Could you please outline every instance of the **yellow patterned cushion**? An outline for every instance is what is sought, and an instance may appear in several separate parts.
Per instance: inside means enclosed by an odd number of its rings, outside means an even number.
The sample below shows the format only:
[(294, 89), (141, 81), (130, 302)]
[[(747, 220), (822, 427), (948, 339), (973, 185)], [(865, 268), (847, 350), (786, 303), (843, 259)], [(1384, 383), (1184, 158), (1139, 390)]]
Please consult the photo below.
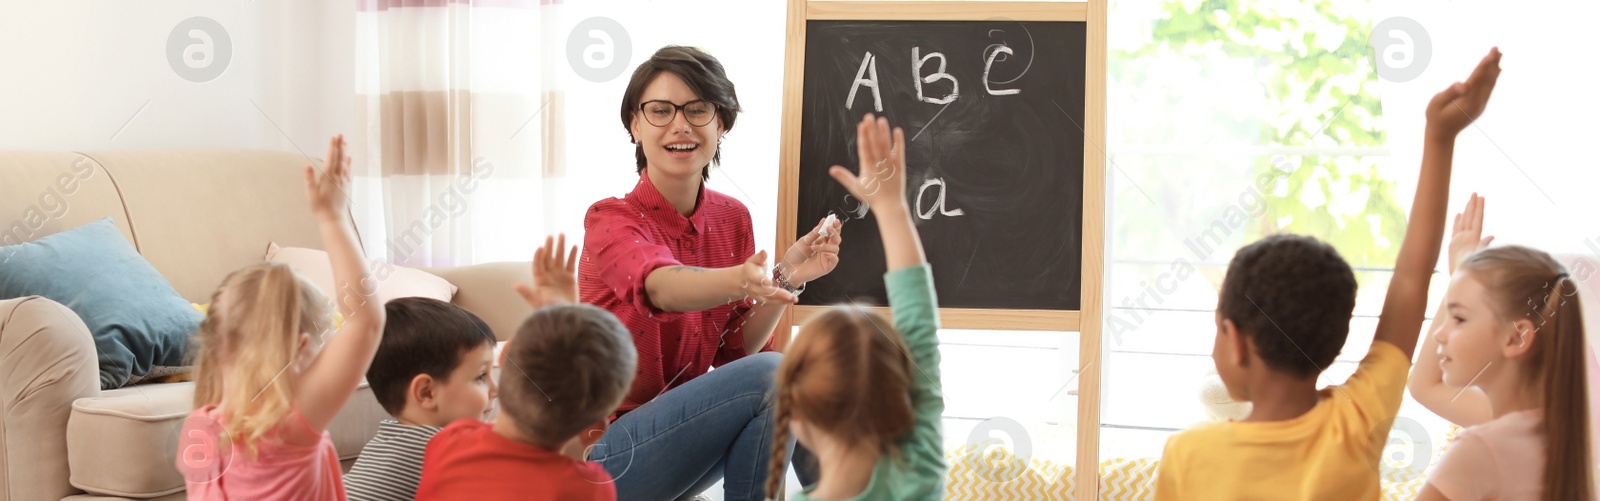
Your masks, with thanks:
[[(992, 443), (963, 445), (946, 451), (948, 468), (946, 499), (954, 501), (1021, 500), (1076, 500), (1074, 468), (1068, 464), (1034, 458), (1026, 462)], [(1102, 461), (1098, 466), (1101, 500), (1124, 501), (1141, 501), (1154, 499), (1154, 483), (1159, 460), (1151, 458), (1114, 458)], [(1395, 501), (1415, 499), (1427, 478), (1419, 472), (1392, 468), (1383, 474), (1381, 500)], [(1432, 460), (1437, 460), (1460, 429), (1453, 426), (1436, 448)]]
[(1072, 466), (1046, 460), (1033, 459), (1025, 463), (1005, 449), (987, 444), (963, 445), (947, 452), (948, 468), (946, 500), (1041, 499), (1072, 499), (1072, 491), (1075, 485)]

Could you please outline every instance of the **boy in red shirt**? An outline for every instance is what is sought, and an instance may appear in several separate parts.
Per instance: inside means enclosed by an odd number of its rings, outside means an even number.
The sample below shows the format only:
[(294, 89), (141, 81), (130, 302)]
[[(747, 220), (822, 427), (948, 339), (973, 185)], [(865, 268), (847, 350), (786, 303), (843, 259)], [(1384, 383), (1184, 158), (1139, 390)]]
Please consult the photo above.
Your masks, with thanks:
[[(535, 287), (518, 286), (518, 290), (537, 310), (525, 320), (505, 349), (499, 380), (500, 413), (492, 424), (473, 420), (459, 420), (437, 433), (427, 446), (416, 500), (614, 500), (616, 496), (611, 476), (598, 464), (585, 461), (586, 450), (603, 435), (609, 424), (608, 416), (616, 409), (632, 383), (638, 358), (629, 333), (613, 314), (590, 305), (570, 304), (575, 294), (575, 254), (565, 253), (574, 258), (558, 266), (565, 273), (544, 273), (535, 265)], [(535, 264), (544, 261), (543, 256), (535, 256)], [(555, 252), (565, 248), (564, 239)]]

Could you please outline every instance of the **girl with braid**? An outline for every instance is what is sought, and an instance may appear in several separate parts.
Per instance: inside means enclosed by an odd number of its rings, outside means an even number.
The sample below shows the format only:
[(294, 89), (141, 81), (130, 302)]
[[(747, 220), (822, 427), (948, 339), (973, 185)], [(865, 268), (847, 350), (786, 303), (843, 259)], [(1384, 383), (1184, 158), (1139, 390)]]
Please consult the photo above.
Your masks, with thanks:
[(849, 305), (836, 306), (805, 324), (779, 366), (776, 393), (775, 446), (767, 479), (768, 497), (776, 497), (785, 464), (784, 446), (791, 434), (820, 460), (821, 480), (806, 487), (796, 500), (907, 500), (940, 499), (944, 493), (945, 462), (943, 457), (940, 419), (943, 409), (937, 334), (939, 323), (932, 279), (905, 197), (905, 139), (902, 129), (890, 130), (887, 120), (868, 114), (858, 126), (859, 176), (838, 165), (829, 172), (875, 214), (882, 235), (888, 270), (884, 277), (894, 324), (871, 312)]

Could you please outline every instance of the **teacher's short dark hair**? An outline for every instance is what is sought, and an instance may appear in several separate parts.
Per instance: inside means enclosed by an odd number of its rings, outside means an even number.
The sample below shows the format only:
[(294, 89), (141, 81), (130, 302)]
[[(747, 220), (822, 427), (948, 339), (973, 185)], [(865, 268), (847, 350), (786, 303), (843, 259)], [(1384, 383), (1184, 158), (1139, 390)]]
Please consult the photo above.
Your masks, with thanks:
[(586, 427), (608, 417), (622, 401), (632, 384), (637, 366), (637, 353), (630, 333), (611, 312), (586, 304), (564, 304), (540, 308), (525, 319), (506, 348), (499, 378), (501, 411), (511, 417), (518, 430), (546, 446), (553, 448), (575, 436)]
[[(737, 115), (741, 110), (736, 94), (734, 85), (728, 78), (721, 63), (708, 53), (692, 47), (670, 45), (660, 49), (650, 58), (637, 67), (626, 88), (621, 108), (622, 125), (632, 139), (631, 127), (633, 114), (640, 108), (643, 89), (663, 71), (670, 72), (680, 77), (697, 96), (716, 105), (718, 118), (724, 131), (732, 129)], [(637, 173), (642, 173), (646, 166), (646, 159), (642, 146), (636, 146)], [(720, 163), (720, 148), (710, 163), (702, 169), (702, 180), (709, 180), (709, 166)]]

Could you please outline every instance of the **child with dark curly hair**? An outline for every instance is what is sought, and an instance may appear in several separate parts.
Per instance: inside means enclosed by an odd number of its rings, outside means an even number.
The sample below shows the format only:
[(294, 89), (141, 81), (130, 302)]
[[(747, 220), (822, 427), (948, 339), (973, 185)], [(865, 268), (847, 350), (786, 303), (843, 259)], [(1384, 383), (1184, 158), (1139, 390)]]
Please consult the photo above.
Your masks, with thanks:
[(1343, 384), (1318, 390), (1316, 377), (1330, 366), (1346, 341), (1358, 288), (1351, 268), (1332, 246), (1308, 237), (1285, 235), (1269, 236), (1238, 251), (1227, 269), (1216, 314), (1217, 331), (1212, 358), (1231, 398), (1252, 403), (1251, 413), (1245, 420), (1204, 424), (1171, 437), (1166, 445), (1157, 477), (1157, 499), (1376, 499), (1379, 494), (1378, 461), (1405, 391), (1408, 371), (1427, 307), (1430, 277), (1440, 254), (1455, 137), (1482, 113), (1499, 74), (1499, 53), (1496, 49), (1485, 56), (1468, 80), (1438, 93), (1429, 104), (1422, 167), (1408, 225), (1371, 348), (1355, 373)]

